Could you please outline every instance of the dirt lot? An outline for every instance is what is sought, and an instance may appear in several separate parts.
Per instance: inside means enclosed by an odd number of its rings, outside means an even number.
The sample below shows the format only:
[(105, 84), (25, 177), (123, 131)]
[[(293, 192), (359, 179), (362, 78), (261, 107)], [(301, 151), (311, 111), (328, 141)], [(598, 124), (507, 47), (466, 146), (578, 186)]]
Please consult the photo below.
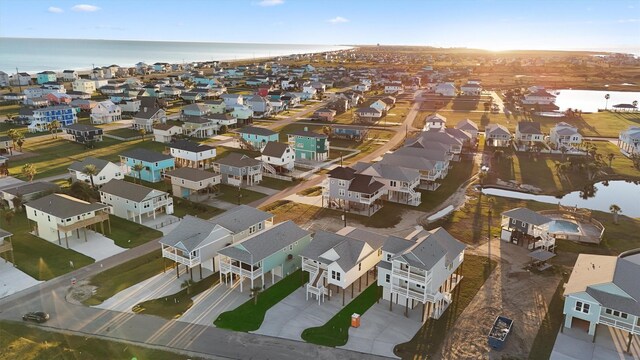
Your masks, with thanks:
[[(508, 244), (494, 239), (491, 243), (491, 256), (500, 262), (473, 300), (457, 320), (455, 328), (446, 338), (438, 358), (445, 359), (500, 359), (504, 357), (512, 359), (526, 359), (555, 290), (561, 278), (559, 274), (554, 273), (554, 269), (549, 269), (543, 274), (530, 273), (522, 269), (529, 260), (527, 249), (513, 244)], [(487, 342), (487, 335), (497, 315), (504, 315), (514, 320), (512, 332), (509, 336), (505, 348), (499, 352), (490, 349)], [(468, 252), (486, 254), (488, 249), (486, 244)]]

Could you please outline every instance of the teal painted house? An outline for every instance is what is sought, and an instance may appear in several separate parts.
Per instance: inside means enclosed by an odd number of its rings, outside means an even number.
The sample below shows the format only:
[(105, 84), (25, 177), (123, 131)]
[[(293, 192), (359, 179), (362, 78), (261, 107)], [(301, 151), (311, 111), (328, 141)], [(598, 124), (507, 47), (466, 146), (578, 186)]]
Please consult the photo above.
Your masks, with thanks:
[[(128, 171), (127, 175), (131, 176), (135, 178), (140, 178), (145, 181), (155, 183), (163, 180), (163, 174), (167, 171), (175, 169), (175, 161), (172, 156), (144, 149), (133, 149), (120, 155), (121, 165), (126, 166)], [(140, 172), (133, 170), (133, 169), (136, 164), (142, 164), (145, 168)]]
[(300, 130), (292, 132), (288, 134), (288, 142), (295, 150), (296, 160), (327, 161), (330, 147), (328, 137), (327, 135), (309, 131), (305, 126), (305, 129), (301, 131)]
[(289, 275), (301, 267), (301, 259), (299, 255), (304, 248), (311, 242), (311, 233), (301, 228), (289, 220), (253, 234), (241, 241), (218, 251), (220, 258), (220, 273), (221, 281), (229, 279), (227, 285), (234, 286), (234, 277), (222, 276), (227, 274), (237, 275), (240, 279), (240, 290), (243, 291), (243, 280), (249, 280), (251, 289), (259, 279), (259, 286), (265, 287), (265, 276), (271, 276), (271, 284), (275, 283), (277, 276), (279, 280)]
[(246, 126), (238, 131), (242, 140), (241, 141), (246, 144), (247, 143), (251, 145), (254, 149), (259, 150), (263, 149), (269, 141), (277, 142), (279, 137), (278, 133), (269, 129), (261, 127), (250, 126)]
[(41, 85), (44, 84), (48, 82), (56, 82), (57, 80), (57, 76), (55, 72), (51, 71), (45, 71), (43, 72), (37, 73), (37, 84)]

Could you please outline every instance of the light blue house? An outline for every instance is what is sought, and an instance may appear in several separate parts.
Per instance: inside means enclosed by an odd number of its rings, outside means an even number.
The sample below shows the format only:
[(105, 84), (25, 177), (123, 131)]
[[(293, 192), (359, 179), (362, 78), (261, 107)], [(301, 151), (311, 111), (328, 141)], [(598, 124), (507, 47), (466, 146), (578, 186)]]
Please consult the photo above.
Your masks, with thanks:
[(43, 72), (37, 73), (37, 84), (41, 85), (46, 83), (49, 82), (54, 82), (57, 80), (57, 76), (55, 72), (51, 71), (45, 71)]
[[(220, 275), (222, 283), (223, 275), (237, 275), (240, 279), (240, 290), (243, 290), (242, 282), (246, 279), (250, 280), (251, 288), (254, 288), (254, 281), (260, 278), (261, 287), (265, 287), (265, 275), (271, 272), (272, 285), (275, 281), (275, 277), (283, 278), (289, 275), (301, 267), (300, 252), (311, 243), (311, 233), (301, 228), (293, 222), (289, 220), (256, 233), (239, 242), (218, 251), (220, 258)], [(230, 286), (234, 283), (233, 276), (229, 277), (225, 276), (224, 279), (230, 278)]]
[[(128, 170), (128, 175), (136, 178), (140, 178), (145, 181), (155, 183), (163, 180), (163, 172), (175, 169), (175, 161), (172, 156), (144, 149), (133, 149), (120, 155), (121, 164), (126, 166)], [(145, 167), (139, 172), (133, 169), (136, 164), (141, 164)]]
[(278, 133), (269, 129), (260, 127), (251, 126), (247, 126), (237, 131), (240, 135), (241, 140), (245, 145), (248, 144), (252, 147), (257, 150), (264, 148), (268, 142), (277, 142), (279, 137)]

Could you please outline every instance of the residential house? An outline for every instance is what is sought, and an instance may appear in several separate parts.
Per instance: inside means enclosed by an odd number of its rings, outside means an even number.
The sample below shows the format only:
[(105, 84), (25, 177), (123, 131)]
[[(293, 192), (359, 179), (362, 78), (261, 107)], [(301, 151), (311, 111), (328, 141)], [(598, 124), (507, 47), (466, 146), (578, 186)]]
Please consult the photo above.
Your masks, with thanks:
[(0, 136), (0, 154), (8, 153), (12, 155), (12, 151), (14, 147), (14, 144), (12, 139), (8, 136)]
[[(70, 97), (72, 101), (71, 102), (72, 107), (74, 105), (73, 101), (76, 100), (83, 100), (90, 101), (91, 96), (90, 94), (71, 90), (66, 93), (66, 95)], [(81, 110), (87, 110), (83, 108), (82, 108)]]
[(365, 84), (361, 83), (352, 86), (352, 90), (355, 91), (363, 92), (363, 93), (371, 90), (371, 85), (369, 84)]
[(250, 107), (243, 105), (238, 105), (234, 106), (230, 114), (232, 117), (238, 120), (241, 120), (242, 125), (243, 124), (247, 123), (249, 119), (253, 118), (253, 111)]
[(314, 118), (323, 121), (331, 122), (333, 121), (336, 114), (336, 111), (332, 109), (326, 108), (320, 108), (315, 111), (313, 115)]
[(336, 294), (342, 293), (342, 305), (345, 306), (345, 296), (348, 288), (351, 287), (351, 295), (353, 299), (354, 287), (357, 281), (360, 292), (362, 288), (362, 277), (366, 281), (365, 286), (369, 285), (369, 272), (376, 267), (382, 257), (382, 248), (386, 238), (379, 234), (351, 227), (345, 227), (337, 233), (319, 231), (315, 233), (311, 242), (300, 254), (302, 261), (302, 270), (309, 273), (309, 281), (306, 285), (306, 298), (315, 297), (320, 305), (327, 295), (329, 302), (332, 292), (332, 284)]
[(143, 217), (156, 219), (157, 213), (173, 214), (173, 199), (170, 194), (165, 192), (122, 180), (112, 179), (100, 188), (100, 201), (109, 206), (110, 213), (114, 215), (134, 222), (143, 223)]
[(233, 152), (228, 155), (214, 162), (214, 170), (222, 175), (222, 183), (240, 187), (244, 183), (248, 186), (258, 185), (262, 179), (262, 162), (240, 153)]
[(620, 133), (617, 144), (621, 151), (625, 156), (631, 156), (636, 154), (640, 154), (640, 126), (630, 126), (628, 129)]
[(382, 111), (372, 107), (366, 107), (364, 108), (360, 108), (355, 111), (356, 116), (357, 116), (359, 121), (366, 122), (374, 122), (381, 118), (383, 116), (383, 112)]
[(183, 123), (182, 128), (182, 133), (187, 136), (199, 138), (209, 138), (214, 136), (219, 132), (220, 126), (217, 121), (211, 118), (211, 116), (201, 117), (193, 117), (189, 116), (182, 119)]
[[(19, 185), (0, 190), (0, 193), (4, 201), (11, 210), (15, 209), (14, 201), (19, 203), (17, 204), (22, 204), (51, 193), (57, 192), (60, 188), (57, 184), (43, 181), (35, 181), (33, 182), (23, 183)], [(19, 200), (13, 200), (17, 198)]]
[(473, 82), (467, 82), (467, 83), (463, 85), (460, 87), (461, 93), (464, 96), (480, 96), (482, 93), (482, 87), (480, 84)]
[(310, 131), (305, 126), (304, 130), (296, 130), (287, 134), (288, 138), (288, 143), (294, 148), (296, 153), (295, 156), (297, 160), (324, 161), (328, 160), (330, 146), (328, 136), (324, 134), (315, 133)]
[(436, 113), (437, 114), (433, 114), (426, 117), (424, 126), (423, 131), (433, 131), (431, 130), (440, 131), (444, 131), (444, 130), (446, 126), (446, 121), (447, 121), (446, 117)]
[(524, 99), (522, 100), (522, 104), (531, 105), (538, 104), (543, 105), (547, 105), (555, 103), (556, 96), (547, 92), (543, 87), (534, 92), (525, 95)]
[(456, 96), (457, 92), (457, 90), (454, 84), (452, 83), (440, 83), (438, 84), (437, 84), (434, 91), (435, 93), (445, 97), (452, 97)]
[(93, 94), (96, 90), (96, 86), (95, 81), (86, 79), (78, 79), (74, 81), (73, 80), (72, 87), (73, 91), (76, 91), (89, 94)]
[(251, 97), (246, 99), (244, 103), (245, 105), (250, 107), (253, 111), (254, 117), (260, 118), (263, 117), (267, 117), (271, 115), (273, 108), (270, 102), (266, 99), (257, 95)]
[(382, 207), (381, 198), (387, 194), (387, 190), (382, 182), (376, 180), (370, 175), (358, 174), (353, 168), (339, 166), (333, 169), (328, 173), (328, 177), (323, 183), (323, 203), (329, 208), (334, 208), (343, 209), (347, 211), (370, 216), (376, 212)]
[(420, 184), (421, 175), (418, 170), (388, 164), (376, 163), (363, 163), (359, 162), (352, 166), (358, 174), (368, 175), (373, 176), (374, 179), (384, 184), (386, 190), (386, 194), (382, 199), (387, 201), (416, 206), (420, 205), (422, 192), (416, 191)]
[(404, 89), (402, 84), (391, 83), (389, 84), (385, 84), (384, 89), (384, 93), (387, 94), (391, 94), (395, 93), (399, 94), (403, 93)]
[(105, 100), (96, 104), (91, 111), (90, 119), (93, 124), (105, 124), (117, 121), (122, 120), (122, 110), (119, 106), (115, 104), (110, 100)]
[(554, 144), (556, 149), (560, 149), (563, 147), (568, 150), (579, 146), (582, 142), (583, 138), (576, 127), (573, 126), (564, 122), (560, 122), (555, 125), (550, 131), (549, 141)]
[[(171, 170), (175, 168), (175, 161), (172, 156), (163, 154), (149, 150), (140, 148), (136, 148), (120, 154), (121, 166), (126, 166), (127, 175), (131, 176), (135, 178), (140, 178), (145, 181), (154, 183), (162, 181), (162, 177), (164, 172)], [(140, 172), (133, 169), (136, 164), (142, 164), (143, 168)]]
[(536, 122), (522, 121), (518, 123), (516, 129), (515, 140), (523, 143), (525, 146), (532, 147), (536, 144), (543, 144), (544, 140), (544, 134), (542, 133), (540, 123)]
[[(443, 179), (447, 176), (451, 157), (446, 149), (436, 148), (403, 147), (392, 153), (384, 155), (380, 163), (412, 169), (418, 170), (421, 175), (420, 189), (433, 191), (437, 190), (440, 185), (439, 180)], [(441, 144), (433, 144), (437, 147)]]
[(244, 105), (244, 102), (243, 95), (239, 94), (223, 94), (219, 97), (224, 101), (226, 109), (227, 110), (231, 110), (237, 105)]
[(204, 169), (208, 169), (212, 167), (213, 160), (216, 156), (216, 147), (186, 140), (180, 140), (169, 144), (168, 146), (171, 156), (175, 158), (175, 163), (177, 167), (187, 167)]
[(239, 277), (240, 290), (243, 291), (243, 280), (248, 279), (253, 290), (255, 280), (260, 279), (261, 288), (265, 287), (265, 276), (270, 273), (274, 284), (276, 276), (284, 278), (301, 267), (300, 253), (311, 241), (311, 233), (301, 228), (290, 220), (252, 234), (247, 238), (218, 251), (220, 258), (220, 278), (222, 282), (223, 275), (231, 275), (231, 287), (234, 283), (234, 275)]
[(469, 119), (464, 119), (460, 121), (455, 125), (455, 129), (461, 130), (466, 132), (471, 135), (472, 141), (476, 142), (478, 138), (478, 125), (474, 122)]
[(8, 74), (2, 71), (0, 71), (0, 86), (5, 87), (9, 86), (10, 84), (10, 78)]
[(100, 224), (104, 234), (104, 221), (108, 221), (110, 230), (108, 206), (101, 203), (91, 203), (63, 194), (52, 194), (30, 201), (24, 205), (27, 218), (34, 224), (35, 235), (45, 240), (52, 242), (57, 241), (59, 245), (62, 245), (62, 238), (65, 238), (66, 247), (69, 248), (68, 238), (75, 236), (80, 239), (80, 231), (82, 228), (84, 235), (84, 240), (87, 241), (87, 228), (95, 224)]
[(77, 109), (66, 105), (55, 106), (33, 109), (32, 120), (27, 129), (31, 132), (47, 131), (47, 125), (54, 121), (58, 121), (61, 126), (66, 127), (71, 125), (77, 122)]
[(464, 140), (459, 139), (447, 132), (435, 131), (424, 131), (419, 133), (416, 137), (406, 139), (405, 146), (411, 148), (420, 148), (428, 150), (440, 150), (444, 149), (448, 155), (450, 161), (451, 160), (458, 161), (462, 152)]
[(294, 169), (295, 156), (295, 152), (291, 145), (274, 141), (269, 141), (261, 150), (262, 153), (261, 158), (264, 169), (272, 174), (286, 172), (290, 171)]
[(624, 252), (617, 256), (611, 256), (587, 254), (579, 254), (568, 281), (564, 286), (563, 327), (568, 328), (578, 328), (592, 336), (595, 343), (598, 328), (602, 329), (604, 325), (629, 335), (624, 341), (621, 334), (617, 341), (623, 343), (628, 353), (630, 350), (635, 336), (640, 335), (640, 288), (637, 281), (640, 276), (640, 248)]
[[(236, 126), (238, 122), (238, 118), (237, 118), (232, 114), (234, 113), (229, 114), (223, 113), (213, 113), (204, 117), (205, 118), (213, 120), (218, 126), (226, 125), (229, 129)], [(248, 110), (248, 107), (243, 106), (243, 108), (247, 108)]]
[(149, 98), (144, 98), (141, 103), (140, 110), (133, 117), (133, 125), (134, 129), (145, 129), (148, 133), (152, 133), (153, 129), (153, 125), (158, 124), (162, 124), (166, 123), (167, 116), (165, 110), (161, 108), (158, 103), (155, 99)]
[(332, 136), (338, 138), (356, 141), (363, 141), (367, 137), (369, 130), (368, 128), (364, 127), (355, 128), (355, 127), (339, 125), (332, 125), (331, 128)]
[(182, 91), (180, 95), (181, 98), (186, 101), (193, 102), (199, 101), (203, 99), (203, 94), (199, 92), (193, 91)]
[(210, 113), (210, 108), (208, 105), (200, 103), (195, 103), (184, 106), (181, 111), (181, 118), (190, 117), (201, 117), (206, 115)]
[(504, 126), (500, 124), (490, 124), (485, 127), (485, 143), (487, 146), (500, 147), (506, 147), (510, 146), (512, 136), (508, 129)]
[[(122, 171), (121, 167), (109, 161), (92, 157), (87, 157), (80, 161), (77, 161), (71, 164), (68, 169), (72, 178), (76, 181), (80, 181), (95, 185), (96, 186), (100, 186), (114, 179), (120, 180), (124, 179), (124, 175)], [(93, 165), (98, 173), (92, 176), (85, 174), (85, 168), (90, 165)]]
[(279, 134), (272, 130), (266, 128), (254, 126), (247, 126), (242, 128), (237, 131), (240, 135), (239, 140), (244, 147), (255, 150), (260, 150), (264, 148), (268, 142), (277, 142), (279, 138)]
[(378, 285), (382, 286), (382, 298), (389, 302), (390, 311), (394, 305), (405, 306), (405, 314), (411, 309), (422, 304), (422, 323), (429, 318), (439, 319), (454, 299), (453, 291), (463, 278), (461, 274), (461, 266), (464, 260), (464, 252), (466, 245), (453, 237), (441, 227), (429, 231), (422, 229), (415, 231), (404, 238), (389, 235), (382, 248), (382, 260), (378, 265)]
[(41, 85), (48, 82), (54, 82), (57, 80), (57, 76), (55, 72), (51, 71), (42, 71), (44, 72), (37, 73), (37, 84)]
[(502, 213), (501, 229), (501, 240), (524, 246), (525, 245), (530, 249), (537, 249), (541, 248), (548, 251), (553, 251), (555, 247), (555, 239), (549, 231), (549, 226), (554, 220), (529, 209), (521, 207), (506, 211)]
[(10, 83), (14, 85), (24, 86), (31, 85), (32, 83), (32, 79), (30, 74), (23, 72), (15, 74), (10, 81)]
[(48, 100), (52, 105), (70, 104), (72, 100), (72, 98), (68, 95), (64, 93), (52, 92), (45, 95), (44, 98)]
[(93, 142), (97, 142), (102, 141), (103, 135), (103, 129), (94, 126), (83, 124), (76, 123), (71, 125), (65, 126), (61, 129), (68, 135), (69, 140), (82, 144), (87, 144)]
[(205, 100), (204, 99), (203, 104), (209, 107), (209, 113), (214, 114), (221, 114), (225, 112), (225, 104), (223, 100)]
[(172, 186), (172, 192), (174, 196), (179, 196), (183, 198), (189, 198), (190, 195), (197, 192), (210, 189), (221, 182), (221, 175), (212, 172), (190, 167), (182, 167), (165, 173), (165, 178), (170, 179)]
[(24, 94), (12, 93), (7, 93), (5, 94), (4, 94), (3, 98), (5, 101), (9, 101), (18, 103), (23, 102), (27, 99), (25, 95)]
[(45, 97), (33, 97), (31, 98), (26, 98), (24, 102), (24, 105), (26, 105), (37, 108), (40, 108), (49, 106), (50, 104), (49, 100)]
[(183, 128), (177, 125), (165, 123), (166, 124), (157, 124), (153, 126), (153, 132), (155, 142), (168, 143), (174, 141), (177, 136), (183, 134)]

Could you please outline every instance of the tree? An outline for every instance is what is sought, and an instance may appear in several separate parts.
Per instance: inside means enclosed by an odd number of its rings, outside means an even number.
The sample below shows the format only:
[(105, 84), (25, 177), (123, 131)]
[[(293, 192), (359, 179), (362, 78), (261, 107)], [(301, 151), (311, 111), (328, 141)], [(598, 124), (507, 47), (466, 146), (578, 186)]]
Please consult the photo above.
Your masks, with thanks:
[(98, 170), (94, 164), (87, 164), (89, 165), (85, 165), (82, 171), (85, 175), (89, 176), (91, 184), (91, 187), (95, 189), (94, 176), (98, 174)]
[(12, 221), (13, 217), (14, 219), (15, 213), (12, 211), (6, 211), (4, 214), (5, 221), (10, 225)]
[(37, 169), (34, 164), (28, 163), (23, 166), (21, 171), (23, 176), (29, 179), (30, 182), (33, 181), (34, 176), (37, 174)]
[(331, 133), (331, 128), (328, 126), (323, 126), (322, 130), (323, 134), (327, 135), (328, 137)]
[(606, 93), (604, 97), (606, 101), (605, 106), (605, 110), (607, 110), (608, 106), (608, 101), (610, 98), (610, 94)]
[(612, 166), (612, 162), (615, 157), (615, 154), (611, 153), (609, 153), (608, 155), (607, 153), (607, 157), (609, 164), (609, 168), (613, 167)]
[(568, 149), (567, 150), (566, 146), (562, 145), (559, 150), (562, 154), (562, 159), (564, 162), (565, 158), (565, 154), (567, 153)]
[(632, 104), (637, 111), (638, 104), (638, 101), (636, 100), (635, 99), (632, 103)]
[(633, 163), (635, 168), (640, 169), (640, 154), (635, 153), (630, 156), (632, 157), (630, 157)]
[(191, 292), (191, 287), (195, 284), (193, 280), (188, 279), (181, 283), (181, 288), (184, 289), (186, 288), (187, 292), (187, 294), (188, 296)]
[(57, 134), (59, 129), (61, 126), (60, 122), (57, 120), (55, 120), (47, 124), (47, 128), (52, 135), (52, 138), (57, 138)]
[(613, 215), (614, 220), (614, 224), (617, 224), (618, 222), (618, 214), (622, 212), (621, 208), (617, 205), (616, 204), (612, 204), (609, 208), (610, 211)]
[(226, 125), (221, 125), (221, 126), (218, 133), (221, 134), (227, 133), (228, 131), (228, 126)]
[(19, 193), (11, 200), (14, 207), (15, 211), (19, 211), (22, 209), (23, 201), (24, 203), (23, 195)]
[(251, 296), (253, 297), (254, 301), (254, 305), (257, 305), (258, 300), (258, 296), (262, 290), (262, 287), (254, 287), (252, 288), (251, 289)]
[(142, 141), (144, 141), (146, 133), (146, 129), (142, 128), (141, 127), (138, 131), (142, 139)]
[(138, 180), (139, 178), (141, 183), (141, 171), (144, 170), (145, 167), (144, 166), (142, 163), (136, 163), (132, 168), (133, 171), (137, 172), (138, 176)]

